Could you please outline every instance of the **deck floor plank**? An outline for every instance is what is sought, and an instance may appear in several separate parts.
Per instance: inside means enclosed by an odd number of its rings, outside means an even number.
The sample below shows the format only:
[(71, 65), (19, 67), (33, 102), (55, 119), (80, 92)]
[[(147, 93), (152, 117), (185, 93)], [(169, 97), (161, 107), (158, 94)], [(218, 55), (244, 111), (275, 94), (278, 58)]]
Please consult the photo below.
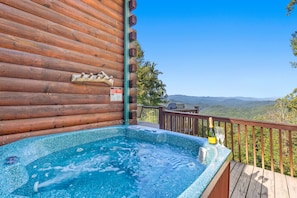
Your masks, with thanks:
[(288, 198), (289, 198), (289, 194), (287, 184), (286, 176), (282, 174), (278, 173), (275, 173), (275, 197)]
[(230, 173), (234, 167), (236, 163), (235, 161), (230, 161)]
[(244, 167), (244, 164), (240, 163), (236, 163), (234, 166), (234, 167), (230, 173), (230, 184), (229, 193), (229, 197), (231, 196), (238, 181), (242, 171)]
[[(253, 172), (251, 176), (251, 180), (248, 191), (247, 192), (246, 197), (249, 198), (256, 198), (261, 197), (262, 183), (263, 176), (264, 172), (262, 168), (254, 167)], [(248, 166), (250, 165), (245, 165)]]
[(289, 176), (285, 176), (287, 181), (288, 189), (290, 198), (291, 197), (297, 197), (297, 179)]
[(247, 166), (244, 166), (243, 170), (239, 179), (234, 189), (231, 197), (233, 198), (244, 197), (245, 197), (246, 194), (251, 180), (251, 176), (253, 172), (254, 167), (249, 165), (245, 165)]
[(264, 170), (264, 174), (263, 181), (262, 185), (261, 198), (272, 198), (276, 197), (274, 195), (275, 192), (274, 191), (274, 172), (268, 170)]
[(229, 197), (235, 198), (240, 197), (254, 198), (258, 197), (265, 198), (297, 198), (297, 178), (292, 177), (277, 173), (257, 167), (254, 167), (250, 165), (245, 165), (238, 162), (231, 161), (230, 172), (230, 186)]

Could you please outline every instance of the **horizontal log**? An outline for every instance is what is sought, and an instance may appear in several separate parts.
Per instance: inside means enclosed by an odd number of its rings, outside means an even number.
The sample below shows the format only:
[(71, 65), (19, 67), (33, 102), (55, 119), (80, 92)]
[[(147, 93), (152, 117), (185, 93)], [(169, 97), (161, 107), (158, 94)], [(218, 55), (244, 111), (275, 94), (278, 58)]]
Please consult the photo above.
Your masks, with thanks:
[[(0, 106), (10, 106), (43, 105), (59, 105), (82, 104), (111, 104), (109, 95), (93, 95), (77, 94), (73, 94), (41, 93), (37, 93), (15, 92), (4, 92), (0, 91)], [(112, 104), (120, 104), (123, 102), (112, 102)]]
[(25, 138), (37, 136), (53, 134), (60, 133), (77, 131), (78, 130), (92, 129), (102, 127), (117, 125), (121, 125), (122, 124), (122, 120), (115, 120), (113, 121), (109, 121), (97, 123), (88, 124), (75, 126), (59, 128), (44, 130), (37, 131), (31, 132), (20, 133), (7, 135), (0, 135), (0, 145), (2, 145), (10, 143)]
[(0, 135), (4, 135), (35, 131), (51, 129), (58, 128), (80, 125), (110, 121), (115, 120), (123, 120), (123, 112), (111, 112), (109, 113), (87, 114), (82, 115), (66, 116), (50, 117), (42, 118), (26, 119), (16, 120), (0, 121)]
[[(123, 19), (122, 19), (124, 15), (118, 18), (117, 15), (110, 16), (110, 13), (104, 12), (101, 11), (85, 4), (83, 2), (70, 0), (71, 1), (65, 0), (56, 1), (38, 0), (31, 0), (37, 3), (43, 5), (57, 12), (94, 27), (105, 31), (111, 34), (123, 39)], [(104, 6), (106, 10), (109, 8)]]
[[(136, 82), (137, 78), (137, 74), (135, 73), (129, 73), (129, 80), (131, 80), (135, 82)], [(133, 87), (134, 87), (137, 85), (135, 84)]]
[[(21, 0), (23, 1), (15, 0), (2, 0), (7, 6), (1, 4), (0, 9), (0, 13), (3, 18), (9, 17), (13, 17), (16, 22), (21, 20), (24, 24), (30, 26), (35, 24), (36, 19), (45, 22), (44, 26), (45, 25), (54, 23), (68, 28), (73, 29), (78, 31), (103, 40), (109, 42), (113, 43), (120, 46), (123, 46), (123, 39), (119, 39), (118, 37), (105, 32), (101, 30), (101, 31), (89, 25), (85, 24), (66, 16), (53, 11), (43, 6), (37, 4), (28, 0)], [(38, 29), (43, 26), (37, 26), (37, 30)], [(18, 19), (17, 17), (20, 17), (24, 19)], [(32, 18), (34, 21), (32, 24)]]
[(41, 55), (70, 61), (80, 63), (96, 66), (98, 66), (104, 68), (112, 69), (116, 70), (118, 68), (124, 68), (123, 63), (119, 63), (117, 62), (111, 61), (101, 58), (80, 53), (58, 47), (53, 46), (46, 44), (33, 41), (0, 33), (0, 38), (1, 46), (4, 48), (15, 49), (15, 50), (27, 52)]
[(76, 41), (59, 36), (39, 30), (17, 23), (4, 19), (0, 19), (0, 32), (2, 33), (11, 35), (47, 44), (70, 50), (100, 58), (121, 63), (123, 63), (124, 59), (123, 55), (118, 54), (114, 53), (95, 47)]
[[(129, 106), (130, 111), (137, 110), (137, 103), (130, 103)], [(1, 117), (0, 116), (0, 118), (1, 118)]]
[(79, 94), (88, 94), (88, 95), (92, 94), (97, 95), (109, 95), (110, 93), (110, 88), (107, 84), (102, 83), (95, 85), (87, 85), (75, 83), (54, 82), (50, 81), (45, 81), (26, 79), (0, 77), (0, 91), (21, 92), (45, 93), (56, 93)]
[[(117, 23), (124, 24), (124, 8), (122, 5), (117, 11), (111, 8), (113, 8), (117, 9), (120, 6), (118, 6), (114, 3), (111, 1), (109, 1), (109, 4), (104, 4), (100, 1), (94, 1), (82, 0), (82, 2), (104, 14), (111, 17), (112, 18), (117, 20)], [(102, 19), (98, 17), (97, 17), (100, 21)], [(102, 20), (104, 20), (103, 18)], [(123, 26), (122, 27), (123, 29)]]
[(83, 73), (81, 72), (89, 73), (93, 73), (95, 74), (101, 72), (99, 71), (104, 71), (106, 74), (111, 75), (115, 78), (122, 79), (124, 78), (123, 73), (123, 69), (122, 67), (120, 71), (96, 66), (92, 66), (84, 64), (78, 63), (74, 63), (69, 61), (56, 59), (57, 58), (45, 57), (43, 56), (30, 53), (17, 51), (9, 49), (1, 48), (0, 49), (0, 62), (12, 63), (15, 64), (22, 65), (26, 65), (40, 68), (56, 70), (63, 71), (67, 71), (77, 73)]
[(136, 88), (129, 88), (129, 95), (133, 97), (136, 97), (137, 92)]
[[(101, 0), (100, 3), (101, 1), (103, 5), (105, 5), (110, 8), (120, 13), (122, 12), (124, 7), (124, 2), (126, 1), (122, 0), (116, 0), (112, 1), (108, 0)], [(88, 0), (84, 0), (82, 1), (86, 1)]]
[[(27, 79), (46, 81), (63, 82), (71, 83), (71, 77), (73, 73), (61, 71), (46, 69), (32, 67), (28, 66), (18, 65), (8, 63), (4, 63), (0, 62), (0, 77), (20, 78)], [(115, 79), (114, 77), (114, 86), (121, 87), (123, 86), (123, 80), (121, 79)], [(93, 83), (89, 82), (91, 83), (85, 83), (85, 85), (101, 86), (105, 86), (105, 84), (97, 83)], [(14, 78), (13, 81), (15, 80)]]
[(76, 105), (46, 105), (40, 106), (42, 105), (30, 106), (1, 106), (0, 120), (15, 120), (20, 119), (39, 118), (46, 117), (65, 116), (74, 115), (93, 114), (111, 112), (123, 112), (123, 104), (114, 104), (112, 105), (108, 104), (80, 104)]
[(20, 78), (27, 79), (42, 80), (46, 81), (65, 82), (70, 82), (72, 73), (70, 72), (60, 71), (48, 69), (39, 68), (27, 66), (13, 64), (0, 62), (0, 77)]
[(114, 39), (111, 39), (103, 34), (98, 35), (96, 38), (85, 33), (74, 30), (41, 18), (5, 5), (0, 5), (0, 13), (2, 18), (32, 27), (33, 28), (38, 29), (70, 39), (96, 47), (120, 54), (123, 54), (123, 46), (112, 43)]

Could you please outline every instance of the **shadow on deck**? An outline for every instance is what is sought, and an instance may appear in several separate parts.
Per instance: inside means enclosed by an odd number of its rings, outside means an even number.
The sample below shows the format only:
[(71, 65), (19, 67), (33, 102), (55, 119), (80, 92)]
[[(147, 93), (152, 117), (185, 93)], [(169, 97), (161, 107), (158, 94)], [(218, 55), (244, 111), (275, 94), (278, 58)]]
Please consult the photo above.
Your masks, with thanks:
[(235, 198), (242, 197), (249, 197), (251, 198), (258, 197), (292, 198), (297, 196), (297, 178), (295, 178), (285, 175), (257, 167), (252, 166), (233, 161), (231, 161), (230, 168), (230, 180), (229, 197)]

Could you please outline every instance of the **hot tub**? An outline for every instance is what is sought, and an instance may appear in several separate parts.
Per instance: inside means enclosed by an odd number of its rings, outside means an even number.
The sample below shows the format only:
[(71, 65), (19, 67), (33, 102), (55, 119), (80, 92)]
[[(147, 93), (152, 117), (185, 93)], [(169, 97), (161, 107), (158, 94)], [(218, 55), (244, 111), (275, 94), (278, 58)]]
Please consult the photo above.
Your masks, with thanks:
[(216, 188), (216, 184), (224, 174), (229, 176), (228, 166), (231, 150), (221, 146), (208, 144), (207, 139), (138, 125), (130, 126), (116, 126), (51, 135), (28, 138), (9, 144), (0, 147), (0, 197), (100, 197), (104, 196), (113, 197), (198, 197), (209, 196), (215, 188), (219, 191), (228, 191), (228, 189), (221, 189), (224, 184)]

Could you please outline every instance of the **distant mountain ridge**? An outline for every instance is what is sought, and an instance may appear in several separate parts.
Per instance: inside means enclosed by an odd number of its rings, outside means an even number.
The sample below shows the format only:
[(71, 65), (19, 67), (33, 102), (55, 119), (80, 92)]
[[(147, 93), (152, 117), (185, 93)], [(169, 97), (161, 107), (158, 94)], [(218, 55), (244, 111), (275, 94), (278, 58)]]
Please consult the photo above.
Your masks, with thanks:
[(217, 97), (197, 96), (175, 95), (169, 95), (168, 98), (169, 102), (184, 103), (187, 108), (192, 108), (198, 105), (200, 110), (200, 114), (216, 116), (228, 117), (248, 119), (254, 119), (260, 116), (273, 108), (274, 102), (275, 99), (267, 98), (238, 97)]
[(168, 95), (168, 100), (172, 102), (179, 102), (194, 106), (197, 105), (201, 105), (201, 108), (209, 106), (217, 105), (228, 106), (239, 106), (243, 107), (245, 106), (249, 107), (252, 105), (257, 105), (255, 106), (266, 104), (274, 104), (274, 100), (272, 99), (261, 98), (243, 97), (216, 97), (200, 96), (196, 96), (176, 95)]

